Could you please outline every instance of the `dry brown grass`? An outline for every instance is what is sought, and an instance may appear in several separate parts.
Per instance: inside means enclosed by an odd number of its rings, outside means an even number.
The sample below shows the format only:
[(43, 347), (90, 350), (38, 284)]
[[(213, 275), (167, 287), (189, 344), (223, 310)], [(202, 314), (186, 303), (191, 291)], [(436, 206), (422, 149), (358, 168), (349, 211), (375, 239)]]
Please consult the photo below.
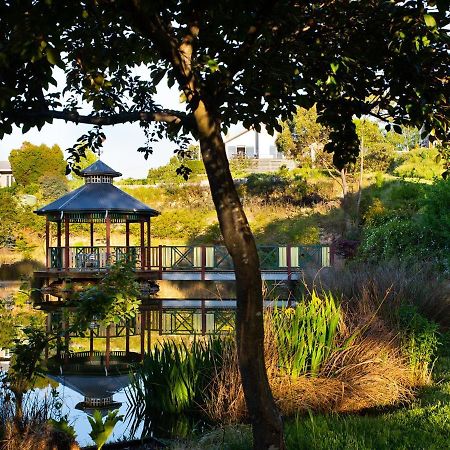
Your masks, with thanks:
[[(353, 412), (375, 407), (390, 405), (412, 399), (414, 381), (408, 363), (401, 353), (395, 336), (389, 331), (381, 320), (370, 314), (366, 316), (347, 313), (340, 328), (340, 338), (342, 342), (357, 330), (357, 337), (350, 347), (333, 352), (318, 377), (303, 376), (296, 378), (280, 375), (277, 366), (278, 357), (270, 324), (266, 319), (266, 337), (265, 341), (266, 363), (270, 385), (275, 399), (283, 415), (287, 416), (309, 411), (334, 412)], [(240, 379), (235, 348), (232, 344), (226, 353), (223, 368), (216, 375), (211, 386), (210, 397), (205, 408), (206, 412), (211, 419), (220, 423), (231, 424), (245, 421), (247, 413)]]
[(356, 263), (341, 270), (329, 268), (318, 273), (305, 273), (304, 282), (309, 291), (315, 288), (332, 292), (337, 297), (342, 296), (349, 306), (359, 314), (370, 314), (379, 308), (382, 315), (389, 321), (392, 317), (392, 312), (401, 304), (415, 305), (423, 316), (440, 324), (443, 329), (450, 329), (450, 283), (438, 275), (432, 264), (423, 263), (413, 267), (394, 262), (387, 262), (383, 265), (372, 266), (368, 264)]
[(56, 430), (46, 423), (38, 427), (34, 425), (28, 425), (19, 431), (12, 421), (5, 425), (5, 434), (1, 444), (1, 450), (79, 450), (80, 448), (77, 444), (64, 433)]

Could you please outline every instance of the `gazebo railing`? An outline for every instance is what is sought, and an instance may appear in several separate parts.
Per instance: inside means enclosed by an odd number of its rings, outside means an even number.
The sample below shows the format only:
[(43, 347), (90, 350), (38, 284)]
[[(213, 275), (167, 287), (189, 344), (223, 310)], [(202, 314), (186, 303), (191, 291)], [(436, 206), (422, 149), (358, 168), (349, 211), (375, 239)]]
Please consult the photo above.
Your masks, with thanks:
[[(233, 270), (233, 265), (231, 257), (224, 246), (159, 246), (155, 247), (125, 246), (109, 246), (109, 255), (107, 246), (98, 247), (69, 247), (67, 253), (65, 248), (50, 247), (49, 269), (64, 269), (85, 271), (107, 269), (110, 264), (128, 257), (135, 261), (135, 270), (170, 271), (209, 271), (224, 272)], [(324, 245), (260, 245), (258, 249), (261, 271), (284, 271), (297, 270), (309, 264), (323, 267), (332, 265), (332, 247)]]

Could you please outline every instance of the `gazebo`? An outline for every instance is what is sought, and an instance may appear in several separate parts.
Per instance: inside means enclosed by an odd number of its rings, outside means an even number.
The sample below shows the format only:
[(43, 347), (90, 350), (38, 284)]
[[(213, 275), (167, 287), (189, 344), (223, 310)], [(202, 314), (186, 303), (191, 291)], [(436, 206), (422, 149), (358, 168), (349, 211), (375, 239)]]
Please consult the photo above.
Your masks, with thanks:
[[(46, 216), (46, 263), (47, 271), (66, 272), (85, 272), (102, 270), (107, 268), (109, 264), (127, 255), (132, 255), (136, 260), (136, 269), (141, 271), (150, 270), (151, 262), (151, 238), (150, 234), (151, 218), (161, 214), (113, 185), (113, 179), (122, 175), (99, 160), (80, 172), (85, 181), (84, 185), (34, 212), (37, 214)], [(70, 225), (74, 223), (86, 223), (90, 225), (90, 245), (85, 247), (70, 246)], [(125, 223), (125, 245), (111, 247), (111, 224)], [(96, 246), (94, 240), (95, 224), (105, 223), (105, 246)], [(130, 223), (140, 223), (140, 246), (130, 246)], [(52, 241), (51, 231), (51, 223), (56, 223), (56, 242)], [(64, 245), (62, 242), (64, 234)]]

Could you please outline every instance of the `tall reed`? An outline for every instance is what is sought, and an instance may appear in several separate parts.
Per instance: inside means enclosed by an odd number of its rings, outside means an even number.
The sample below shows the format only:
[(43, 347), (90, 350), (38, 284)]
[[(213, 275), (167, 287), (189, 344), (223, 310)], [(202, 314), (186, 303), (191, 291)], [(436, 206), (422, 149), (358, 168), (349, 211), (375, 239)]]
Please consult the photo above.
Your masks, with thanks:
[(270, 317), (273, 328), (273, 332), (277, 347), (280, 373), (294, 377), (304, 374), (308, 374), (316, 377), (331, 353), (337, 349), (337, 337), (341, 315), (340, 307), (331, 293), (323, 293), (320, 297), (313, 290), (310, 299), (303, 298), (294, 308), (288, 307), (275, 307)]

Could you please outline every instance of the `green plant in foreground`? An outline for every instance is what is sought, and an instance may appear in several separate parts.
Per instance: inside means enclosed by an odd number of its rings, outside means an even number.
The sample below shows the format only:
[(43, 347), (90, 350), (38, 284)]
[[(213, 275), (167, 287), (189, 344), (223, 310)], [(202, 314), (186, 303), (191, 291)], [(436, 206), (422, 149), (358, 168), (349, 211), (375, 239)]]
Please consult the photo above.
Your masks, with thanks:
[(118, 415), (119, 410), (109, 411), (104, 422), (100, 411), (95, 410), (92, 418), (88, 416), (88, 419), (92, 429), (89, 435), (97, 445), (97, 449), (100, 450), (106, 442), (110, 436), (116, 424), (123, 419), (123, 416)]
[(139, 416), (149, 416), (156, 413), (162, 413), (177, 414), (192, 408), (202, 402), (202, 396), (211, 379), (213, 370), (220, 366), (223, 344), (221, 338), (211, 338), (208, 342), (194, 341), (190, 347), (183, 342), (179, 343), (171, 341), (166, 341), (153, 349), (152, 353), (145, 357), (143, 362), (131, 376), (130, 385), (126, 392), (129, 401)]
[(331, 293), (323, 293), (320, 298), (314, 290), (309, 300), (304, 299), (294, 308), (275, 308), (271, 317), (279, 358), (280, 369), (286, 374), (296, 377), (306, 373), (316, 377), (320, 369), (331, 353), (337, 349), (336, 338), (338, 332), (341, 310)]
[(409, 359), (410, 364), (415, 379), (421, 382), (429, 382), (431, 375), (431, 366), (439, 344), (438, 333), (438, 325), (419, 314), (415, 306), (407, 305), (401, 305), (399, 312), (400, 324), (402, 331), (402, 346)]

